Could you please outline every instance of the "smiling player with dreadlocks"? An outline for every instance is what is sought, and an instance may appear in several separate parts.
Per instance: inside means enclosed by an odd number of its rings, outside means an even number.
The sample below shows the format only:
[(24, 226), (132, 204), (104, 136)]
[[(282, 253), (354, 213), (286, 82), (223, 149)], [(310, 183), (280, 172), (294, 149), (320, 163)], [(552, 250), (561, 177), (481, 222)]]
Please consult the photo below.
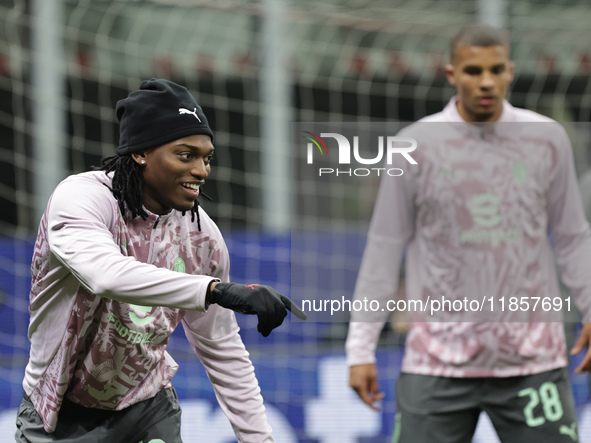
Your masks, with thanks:
[(17, 442), (78, 442), (101, 441), (132, 443), (156, 441), (167, 443), (180, 442), (180, 407), (171, 381), (179, 366), (166, 351), (167, 340), (179, 323), (183, 325), (188, 340), (207, 371), (220, 405), (229, 419), (240, 442), (274, 442), (253, 368), (239, 334), (234, 312), (258, 315), (258, 329), (265, 337), (285, 319), (287, 308), (304, 317), (292, 301), (268, 286), (229, 283), (229, 256), (220, 230), (197, 203), (201, 187), (211, 170), (210, 161), (214, 151), (212, 132), (201, 109), (186, 88), (166, 80), (154, 79), (143, 82), (139, 89), (117, 103), (116, 111), (120, 124), (120, 142), (115, 156), (104, 159), (99, 170), (71, 176), (57, 186), (42, 218), (33, 255), (29, 337), (32, 345), (23, 383), (25, 395), (17, 416)]
[[(101, 163), (101, 167), (97, 169), (107, 172), (113, 172), (113, 178), (111, 188), (112, 193), (118, 201), (120, 210), (124, 212), (126, 207), (130, 210), (132, 217), (140, 217), (145, 220), (148, 215), (144, 209), (143, 204), (143, 189), (144, 179), (142, 169), (133, 159), (130, 155), (114, 155), (103, 159)], [(199, 202), (196, 198), (191, 209), (191, 221), (193, 222), (197, 219), (198, 230), (201, 231), (199, 212)], [(211, 201), (208, 195), (201, 191), (199, 195)], [(183, 216), (186, 211), (182, 211)]]

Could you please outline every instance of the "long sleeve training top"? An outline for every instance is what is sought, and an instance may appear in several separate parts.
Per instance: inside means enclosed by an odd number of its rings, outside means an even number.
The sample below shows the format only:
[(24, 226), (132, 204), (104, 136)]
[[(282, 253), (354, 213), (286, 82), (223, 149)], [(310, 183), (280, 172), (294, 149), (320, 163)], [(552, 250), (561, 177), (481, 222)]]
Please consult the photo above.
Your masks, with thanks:
[(165, 349), (172, 332), (180, 322), (192, 347), (204, 366), (213, 385), (219, 404), (229, 419), (240, 442), (268, 442), (273, 440), (253, 367), (241, 338), (233, 311), (214, 305), (206, 306), (205, 295), (211, 280), (229, 281), (229, 257), (222, 235), (213, 221), (200, 207), (201, 232), (191, 217), (174, 210), (164, 215), (149, 214), (146, 220), (121, 212), (110, 190), (111, 176), (102, 171), (83, 173), (69, 177), (56, 188), (42, 218), (33, 254), (29, 336), (31, 343), (30, 358), (22, 385), (41, 417), (47, 432), (55, 430), (63, 398), (86, 407), (110, 410), (119, 410), (152, 397), (169, 386), (178, 366)]
[[(575, 174), (571, 144), (563, 127), (554, 121), (533, 112), (515, 108), (505, 101), (500, 121), (481, 127), (464, 122), (458, 113), (454, 97), (442, 112), (425, 118), (401, 131), (400, 135), (417, 140), (417, 148), (412, 154), (418, 165), (402, 164), (405, 173), (399, 177), (382, 177), (354, 295), (356, 299), (375, 299), (384, 304), (393, 297), (399, 282), (399, 269), (406, 250), (405, 271), (407, 299), (416, 301), (475, 300), (484, 305), (484, 314), (463, 309), (461, 313), (449, 309), (432, 316), (430, 312), (408, 313), (413, 320), (407, 335), (402, 372), (455, 377), (503, 377), (532, 374), (566, 366), (567, 361), (561, 312), (554, 312), (559, 293), (554, 259), (585, 321), (591, 321), (591, 234), (582, 207)], [(378, 338), (388, 312), (387, 308), (367, 321), (363, 313), (353, 313), (346, 345), (349, 366), (374, 362)], [(514, 296), (518, 304), (509, 305)]]

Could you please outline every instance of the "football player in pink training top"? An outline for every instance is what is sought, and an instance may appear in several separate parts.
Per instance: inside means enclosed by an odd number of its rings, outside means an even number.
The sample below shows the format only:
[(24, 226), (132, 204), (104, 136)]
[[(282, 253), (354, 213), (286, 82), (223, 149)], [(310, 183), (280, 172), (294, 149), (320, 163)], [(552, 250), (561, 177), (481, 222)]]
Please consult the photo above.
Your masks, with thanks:
[[(480, 413), (485, 410), (504, 443), (578, 442), (574, 402), (568, 379), (568, 360), (561, 312), (551, 313), (560, 297), (553, 257), (586, 323), (591, 320), (591, 232), (584, 215), (577, 186), (571, 145), (563, 126), (539, 114), (511, 106), (505, 99), (515, 70), (509, 56), (509, 42), (505, 32), (480, 24), (462, 29), (452, 41), (447, 76), (457, 93), (442, 111), (404, 128), (400, 134), (418, 141), (413, 156), (418, 165), (406, 169), (402, 177), (382, 177), (354, 295), (358, 300), (367, 297), (386, 305), (396, 291), (400, 266), (404, 255), (407, 299), (427, 303), (449, 301), (442, 311), (407, 312), (412, 321), (407, 336), (401, 372), (396, 385), (397, 410), (394, 433), (394, 443), (471, 443)], [(351, 386), (372, 409), (385, 396), (379, 389), (375, 350), (388, 309), (370, 317), (363, 313), (353, 313), (346, 344)], [(571, 353), (578, 353), (589, 343), (591, 325), (586, 324)], [(591, 355), (588, 350), (577, 371), (591, 370)], [(485, 306), (483, 315), (476, 307)]]
[(120, 142), (115, 156), (104, 159), (99, 170), (70, 176), (56, 187), (41, 221), (33, 255), (29, 337), (32, 346), (24, 378), (24, 398), (18, 412), (16, 442), (41, 442), (180, 443), (180, 406), (171, 381), (179, 366), (166, 351), (167, 341), (177, 325), (182, 324), (185, 334), (207, 372), (220, 405), (230, 421), (239, 442), (274, 442), (252, 363), (240, 337), (234, 311), (258, 316), (258, 329), (265, 337), (281, 324), (289, 309), (298, 310), (286, 297), (267, 286), (229, 283), (229, 255), (220, 230), (197, 203), (201, 187), (209, 175), (214, 151), (213, 135), (203, 111), (186, 88), (164, 79), (150, 79), (117, 103), (116, 110), (120, 125)]

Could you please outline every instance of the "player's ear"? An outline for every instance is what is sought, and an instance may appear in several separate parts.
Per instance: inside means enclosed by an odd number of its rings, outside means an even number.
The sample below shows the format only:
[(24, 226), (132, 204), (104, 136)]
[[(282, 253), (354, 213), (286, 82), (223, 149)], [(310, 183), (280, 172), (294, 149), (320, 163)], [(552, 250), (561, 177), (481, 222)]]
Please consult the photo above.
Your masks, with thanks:
[(140, 151), (136, 152), (130, 153), (134, 161), (142, 166), (145, 166), (146, 162), (146, 156), (145, 151)]
[(513, 81), (514, 77), (514, 72), (515, 64), (512, 60), (511, 62), (510, 60), (508, 70), (509, 68), (510, 81)]
[(445, 71), (448, 82), (452, 85), (455, 86), (456, 79), (455, 78), (454, 68), (452, 64), (447, 64), (445, 67)]

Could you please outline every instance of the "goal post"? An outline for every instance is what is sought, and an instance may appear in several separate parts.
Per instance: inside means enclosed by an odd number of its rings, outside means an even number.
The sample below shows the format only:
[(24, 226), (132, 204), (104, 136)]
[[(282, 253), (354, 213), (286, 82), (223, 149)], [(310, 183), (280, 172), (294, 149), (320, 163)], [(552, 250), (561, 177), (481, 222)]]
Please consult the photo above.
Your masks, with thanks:
[(32, 171), (34, 203), (34, 223), (40, 220), (52, 190), (66, 175), (66, 153), (64, 148), (66, 141), (65, 99), (64, 94), (66, 79), (65, 75), (66, 67), (63, 62), (65, 58), (64, 42), (64, 19), (63, 0), (33, 0), (31, 4), (32, 12), (31, 16), (32, 20), (31, 32), (32, 36), (32, 80), (31, 91), (33, 137), (33, 166)]

